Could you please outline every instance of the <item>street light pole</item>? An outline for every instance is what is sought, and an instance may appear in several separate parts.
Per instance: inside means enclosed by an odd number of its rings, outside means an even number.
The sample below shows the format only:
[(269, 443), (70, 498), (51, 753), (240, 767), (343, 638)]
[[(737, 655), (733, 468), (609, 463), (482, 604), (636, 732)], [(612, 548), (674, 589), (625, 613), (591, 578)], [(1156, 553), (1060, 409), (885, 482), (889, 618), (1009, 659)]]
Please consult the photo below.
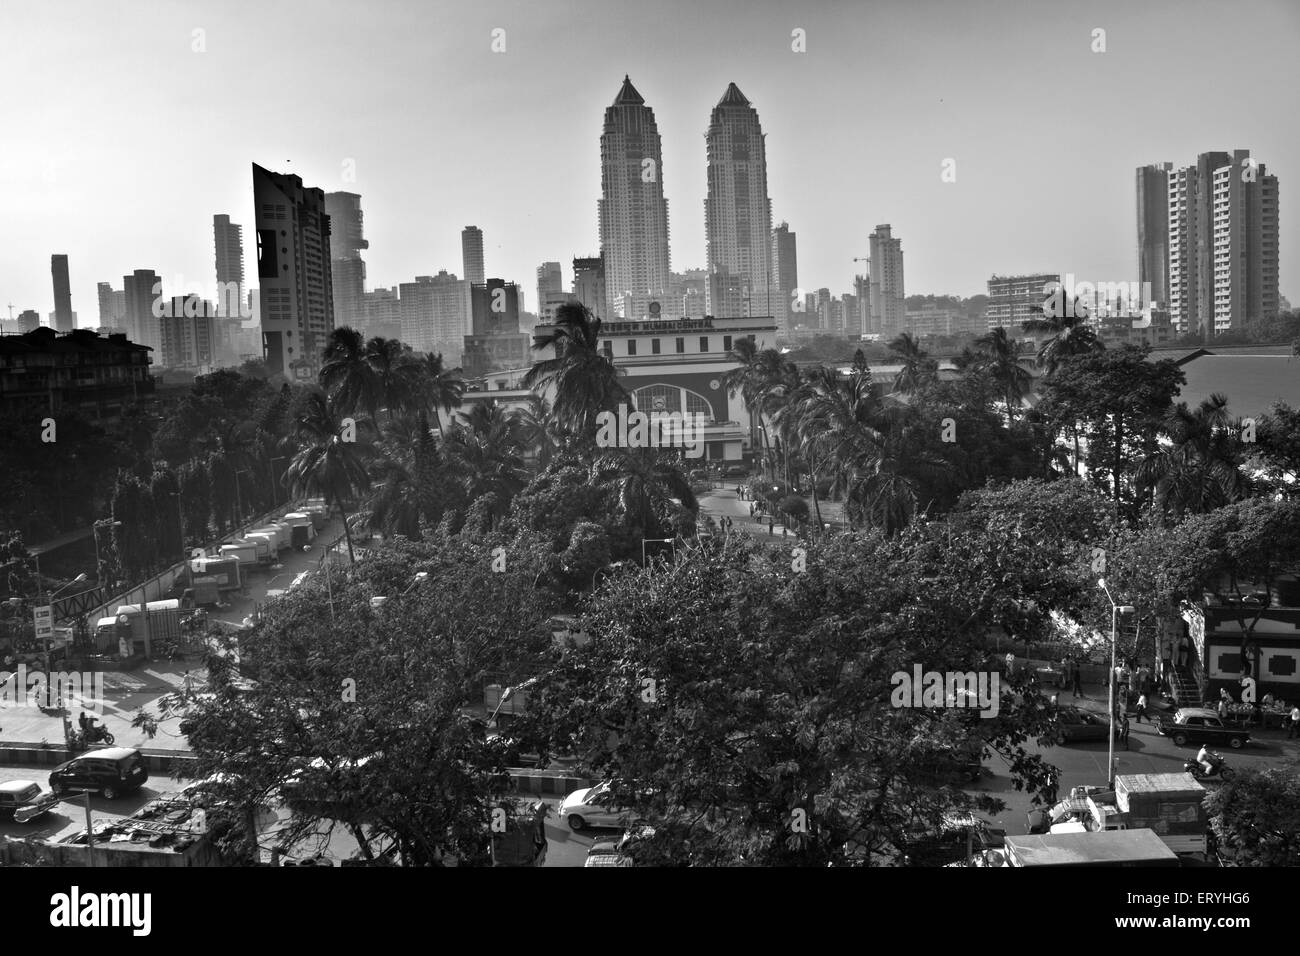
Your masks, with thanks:
[(1108, 787), (1113, 791), (1115, 784), (1115, 745), (1116, 709), (1115, 695), (1116, 685), (1117, 620), (1120, 613), (1129, 614), (1134, 612), (1134, 606), (1117, 606), (1106, 585), (1105, 578), (1100, 578), (1097, 585), (1104, 591), (1112, 607), (1111, 648), (1110, 667), (1107, 676), (1109, 708), (1108, 763)]

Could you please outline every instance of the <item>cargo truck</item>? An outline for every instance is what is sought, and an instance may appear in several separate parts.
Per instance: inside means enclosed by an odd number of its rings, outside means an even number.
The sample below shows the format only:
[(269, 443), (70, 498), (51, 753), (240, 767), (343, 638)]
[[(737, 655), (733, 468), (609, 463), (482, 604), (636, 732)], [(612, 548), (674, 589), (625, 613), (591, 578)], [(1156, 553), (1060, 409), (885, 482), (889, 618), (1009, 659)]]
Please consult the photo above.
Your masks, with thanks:
[(1148, 828), (1094, 832), (1080, 832), (1040, 835), (1006, 836), (1002, 852), (1005, 865), (1015, 867), (1084, 866), (1103, 867), (1180, 866), (1177, 856), (1156, 833)]
[(311, 544), (315, 537), (315, 528), (309, 515), (301, 512), (285, 514), (284, 520), (290, 524), (292, 531), (291, 544), (296, 549), (300, 549)]
[(1115, 790), (1093, 794), (1087, 797), (1080, 812), (1075, 814), (1076, 819), (1051, 826), (1050, 833), (1056, 835), (1084, 828), (1089, 832), (1099, 832), (1147, 829), (1155, 833), (1177, 854), (1204, 854), (1208, 852), (1208, 815), (1202, 805), (1208, 791), (1188, 773), (1122, 775), (1117, 777)]
[(259, 540), (264, 542), (266, 546), (268, 555), (266, 563), (274, 563), (278, 558), (278, 553), (280, 549), (278, 543), (278, 537), (274, 531), (263, 531), (255, 530), (250, 532), (244, 537), (248, 540)]
[(290, 545), (290, 529), (288, 525), (273, 523), (252, 530), (251, 534), (260, 534), (267, 535), (271, 540), (276, 551), (283, 551), (288, 549)]
[(195, 577), (203, 577), (215, 579), (219, 591), (237, 590), (243, 586), (243, 577), (238, 559), (227, 557), (200, 557), (191, 559), (188, 564), (188, 573), (192, 582)]
[(97, 625), (96, 642), (101, 649), (115, 645), (122, 637), (127, 637), (133, 652), (151, 653), (153, 644), (161, 642), (180, 642), (184, 631), (181, 622), (182, 614), (192, 609), (182, 598), (147, 602), (145, 614), (139, 604), (119, 605), (114, 617), (101, 618)]
[(222, 545), (220, 550), (222, 557), (237, 559), (241, 569), (241, 574), (245, 573), (250, 569), (256, 567), (259, 563), (256, 547), (250, 543), (233, 543)]
[(237, 539), (229, 543), (239, 546), (253, 546), (258, 565), (269, 565), (272, 561), (274, 554), (269, 541), (263, 536), (247, 536)]

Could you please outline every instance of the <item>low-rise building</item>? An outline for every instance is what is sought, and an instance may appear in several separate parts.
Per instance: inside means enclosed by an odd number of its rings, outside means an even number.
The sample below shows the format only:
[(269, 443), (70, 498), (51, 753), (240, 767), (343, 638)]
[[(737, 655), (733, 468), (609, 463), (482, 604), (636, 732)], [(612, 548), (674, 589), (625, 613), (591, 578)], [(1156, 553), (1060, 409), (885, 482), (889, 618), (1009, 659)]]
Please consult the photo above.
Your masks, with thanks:
[(43, 327), (20, 335), (0, 336), (0, 408), (6, 410), (37, 406), (54, 413), (64, 408), (77, 408), (99, 418), (117, 414), (123, 405), (153, 394), (154, 381), (150, 373), (150, 348), (129, 341), (125, 335), (115, 334), (104, 337), (87, 328), (61, 334), (51, 328)]

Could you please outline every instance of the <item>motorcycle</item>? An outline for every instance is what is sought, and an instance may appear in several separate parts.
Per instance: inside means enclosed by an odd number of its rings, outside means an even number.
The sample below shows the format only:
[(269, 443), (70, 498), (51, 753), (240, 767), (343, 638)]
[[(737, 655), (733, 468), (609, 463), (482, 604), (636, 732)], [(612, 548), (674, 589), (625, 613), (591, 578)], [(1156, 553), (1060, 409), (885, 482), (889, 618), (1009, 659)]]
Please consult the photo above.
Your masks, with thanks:
[(111, 746), (116, 742), (114, 736), (105, 726), (89, 726), (81, 736), (83, 745), (89, 745), (101, 742)]
[(1184, 764), (1184, 771), (1192, 774), (1196, 780), (1219, 779), (1226, 781), (1232, 779), (1234, 772), (1227, 764), (1224, 758), (1217, 753), (1211, 752), (1209, 756), (1211, 769), (1208, 773), (1197, 761), (1190, 761)]

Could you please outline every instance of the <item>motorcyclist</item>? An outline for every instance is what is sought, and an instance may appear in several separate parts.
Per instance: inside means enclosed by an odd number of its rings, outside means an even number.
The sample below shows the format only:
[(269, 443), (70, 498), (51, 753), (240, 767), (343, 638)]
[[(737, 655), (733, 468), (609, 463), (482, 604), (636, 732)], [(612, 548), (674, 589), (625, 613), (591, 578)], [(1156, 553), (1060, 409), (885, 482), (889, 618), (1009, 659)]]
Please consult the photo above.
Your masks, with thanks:
[(1219, 760), (1209, 751), (1208, 745), (1203, 744), (1196, 757), (1196, 761), (1202, 768), (1206, 775), (1211, 775)]

